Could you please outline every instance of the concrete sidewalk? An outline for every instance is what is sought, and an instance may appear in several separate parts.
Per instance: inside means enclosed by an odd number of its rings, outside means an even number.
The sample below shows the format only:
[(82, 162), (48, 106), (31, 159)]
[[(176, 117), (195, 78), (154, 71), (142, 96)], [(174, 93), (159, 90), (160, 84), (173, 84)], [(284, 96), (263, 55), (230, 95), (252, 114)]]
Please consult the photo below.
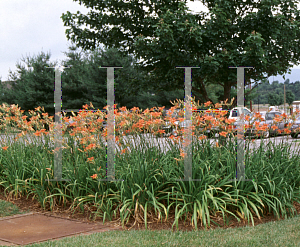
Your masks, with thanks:
[(106, 226), (101, 223), (87, 223), (76, 220), (59, 217), (48, 214), (38, 213), (28, 213), (26, 214), (22, 214), (0, 218), (0, 246), (22, 246), (50, 240), (56, 240), (71, 236), (88, 235), (100, 232), (118, 230), (122, 230), (122, 227), (118, 227)]

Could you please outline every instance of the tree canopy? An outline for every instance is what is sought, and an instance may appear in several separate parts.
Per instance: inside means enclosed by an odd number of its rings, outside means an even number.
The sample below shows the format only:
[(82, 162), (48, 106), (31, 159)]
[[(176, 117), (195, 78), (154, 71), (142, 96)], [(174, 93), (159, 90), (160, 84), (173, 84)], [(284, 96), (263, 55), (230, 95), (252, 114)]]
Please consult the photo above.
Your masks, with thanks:
[(290, 107), (291, 105), (295, 99), (295, 95), (291, 90), (287, 90), (286, 93), (286, 102)]
[[(300, 100), (300, 81), (290, 82), (289, 79), (288, 79), (283, 82), (279, 83), (279, 81), (275, 81), (271, 83), (268, 82), (268, 80), (264, 80), (263, 83), (258, 86), (255, 91), (256, 91), (257, 97), (253, 99), (253, 103), (256, 104), (260, 103), (261, 104), (269, 104), (274, 105), (275, 102), (269, 102), (268, 100), (268, 96), (270, 93), (278, 96), (278, 101), (277, 103), (277, 100), (275, 105), (280, 105), (280, 101), (281, 102), (283, 103), (284, 99), (284, 85), (285, 83), (286, 93), (286, 103), (290, 104), (295, 100)], [(272, 99), (275, 96), (271, 96)]]
[(271, 93), (269, 93), (268, 96), (268, 104), (272, 106), (278, 106), (282, 104), (283, 104), (284, 101), (282, 96), (281, 94), (279, 95), (273, 92)]
[[(209, 85), (220, 85), (223, 89), (223, 94), (219, 96), (218, 100), (230, 99), (232, 87), (236, 87), (237, 73), (236, 69), (229, 69), (228, 66), (241, 67), (255, 67), (251, 69), (245, 69), (245, 85), (249, 84), (250, 78), (257, 82), (262, 79), (278, 74), (283, 75), (294, 64), (299, 65), (299, 54), (300, 18), (295, 1), (263, 0), (259, 1), (206, 0), (200, 1), (209, 9), (209, 13), (202, 12), (194, 14), (187, 12), (186, 1), (170, 0), (133, 0), (129, 1), (119, 0), (96, 1), (92, 0), (72, 0), (92, 9), (86, 16), (78, 12), (73, 14), (68, 11), (61, 17), (66, 28), (66, 36), (78, 46), (86, 50), (93, 50), (100, 44), (118, 49), (125, 54), (133, 54), (146, 60), (133, 65), (137, 68), (151, 74), (142, 82), (144, 86), (151, 84), (156, 91), (167, 91), (184, 88), (184, 70), (174, 68), (178, 66), (193, 66), (202, 67), (198, 69), (192, 69), (192, 93), (202, 97), (204, 102), (210, 100), (207, 90)], [(133, 80), (131, 85), (128, 89), (128, 93), (138, 85)], [(245, 94), (250, 94), (254, 87)], [(276, 11), (275, 15), (271, 11)]]

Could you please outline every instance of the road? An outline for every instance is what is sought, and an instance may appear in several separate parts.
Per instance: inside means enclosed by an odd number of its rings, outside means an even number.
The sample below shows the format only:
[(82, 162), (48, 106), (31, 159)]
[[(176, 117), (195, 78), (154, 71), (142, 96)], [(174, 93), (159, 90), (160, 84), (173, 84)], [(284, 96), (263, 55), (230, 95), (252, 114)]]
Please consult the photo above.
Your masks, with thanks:
[[(299, 152), (300, 146), (300, 138), (296, 139), (293, 139), (289, 136), (282, 136), (273, 138), (275, 137), (261, 140), (260, 139), (254, 141), (254, 143), (250, 143), (250, 150), (257, 149), (260, 145), (261, 141), (262, 141), (266, 144), (272, 141), (276, 146), (282, 142), (288, 142), (288, 144), (291, 144), (291, 156), (293, 152), (299, 155), (300, 151)], [(149, 134), (143, 134), (144, 137), (147, 144), (142, 145), (139, 150), (143, 150), (144, 145), (150, 145), (150, 147), (154, 147), (154, 146), (158, 147), (166, 154), (167, 151), (171, 149), (167, 141), (168, 138), (155, 138)], [(37, 137), (31, 134), (32, 135), (28, 134), (17, 141), (22, 141), (25, 137), (30, 144), (42, 140), (43, 145), (45, 142), (44, 137)], [(133, 136), (128, 136), (124, 137), (125, 143), (128, 143), (129, 139), (135, 148), (140, 145), (141, 141), (141, 137), (134, 141)], [(13, 135), (8, 136), (0, 135), (0, 147), (3, 147), (4, 145), (3, 141), (10, 139), (12, 142), (14, 137)], [(207, 139), (214, 146), (217, 139)], [(54, 147), (54, 141), (50, 141), (50, 147)], [(178, 147), (183, 148), (181, 142), (179, 142)], [(121, 151), (119, 146), (116, 146), (119, 153)], [(103, 143), (107, 144), (101, 136), (102, 142)], [(75, 140), (75, 146), (77, 146), (78, 140)], [(168, 140), (173, 144), (175, 143), (171, 140)], [(64, 140), (67, 140), (67, 137), (64, 137)], [(29, 144), (25, 143), (25, 147)], [(131, 151), (130, 147), (127, 148)], [(96, 134), (95, 137), (97, 139)]]

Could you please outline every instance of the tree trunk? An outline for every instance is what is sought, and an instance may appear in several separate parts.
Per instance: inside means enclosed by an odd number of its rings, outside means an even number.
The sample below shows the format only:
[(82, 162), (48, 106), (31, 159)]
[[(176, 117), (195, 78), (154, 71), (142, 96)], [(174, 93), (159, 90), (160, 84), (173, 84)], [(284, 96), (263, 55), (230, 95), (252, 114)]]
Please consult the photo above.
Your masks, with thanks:
[(198, 82), (199, 85), (200, 83), (200, 89), (193, 86), (192, 87), (192, 91), (194, 91), (202, 95), (204, 100), (204, 102), (208, 102), (209, 101), (213, 103), (213, 101), (209, 98), (204, 84), (203, 81), (198, 78), (197, 78), (194, 80)]
[[(227, 101), (226, 103), (229, 103), (231, 99), (230, 98), (231, 87), (231, 83), (228, 83), (224, 84), (224, 96), (223, 98), (224, 104), (227, 99)], [(225, 109), (229, 109), (229, 107), (225, 105), (222, 107)]]

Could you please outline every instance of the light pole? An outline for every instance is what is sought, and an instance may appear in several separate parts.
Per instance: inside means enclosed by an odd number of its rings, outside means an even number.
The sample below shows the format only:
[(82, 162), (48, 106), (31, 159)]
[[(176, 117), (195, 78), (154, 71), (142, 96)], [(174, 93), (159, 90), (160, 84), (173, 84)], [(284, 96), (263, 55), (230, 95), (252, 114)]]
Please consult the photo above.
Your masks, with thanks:
[(259, 111), (259, 94), (258, 96), (258, 113)]
[[(258, 113), (259, 111), (259, 92), (258, 94)], [(258, 86), (257, 87), (257, 92), (258, 90)], [(262, 83), (257, 84), (259, 85), (260, 84)]]
[(285, 112), (285, 107), (286, 101), (286, 97), (285, 84), (284, 85), (284, 114)]
[(258, 85), (262, 84), (262, 82), (261, 82), (257, 84), (258, 98), (258, 113), (259, 111), (259, 97), (260, 99), (259, 94)]
[[(250, 98), (250, 110), (252, 113), (252, 100)], [(251, 90), (251, 85), (252, 83), (250, 81), (250, 92)]]

